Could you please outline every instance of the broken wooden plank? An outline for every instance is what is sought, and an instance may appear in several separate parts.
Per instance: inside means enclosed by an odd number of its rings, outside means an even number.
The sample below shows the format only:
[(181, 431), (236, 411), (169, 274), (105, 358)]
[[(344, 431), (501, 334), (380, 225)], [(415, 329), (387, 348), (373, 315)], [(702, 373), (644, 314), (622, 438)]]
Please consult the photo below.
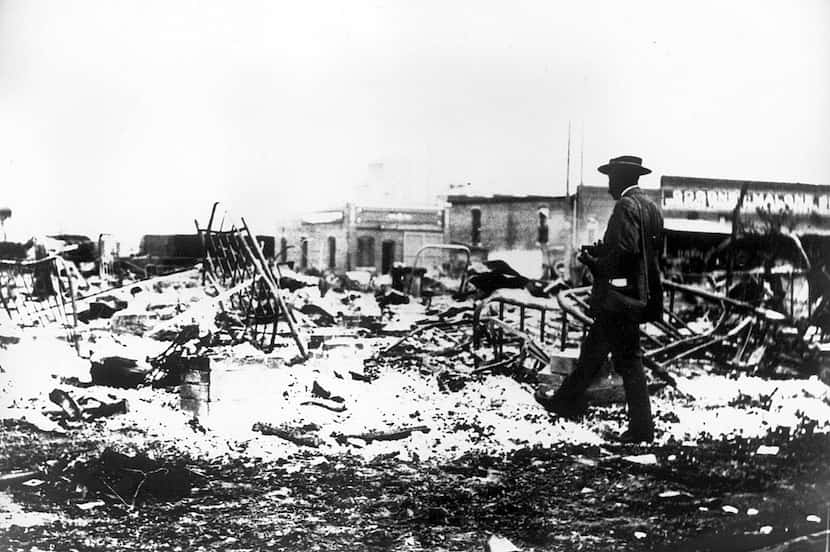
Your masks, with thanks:
[(322, 444), (322, 440), (315, 435), (300, 432), (295, 430), (283, 428), (266, 423), (257, 422), (252, 427), (252, 431), (258, 432), (264, 435), (276, 436), (294, 443), (301, 446), (305, 446), (317, 448)]
[(301, 403), (301, 405), (310, 405), (322, 407), (334, 412), (345, 412), (347, 408), (343, 404), (329, 400), (321, 399), (316, 399), (312, 400), (308, 400)]
[(410, 436), (415, 432), (422, 432), (426, 433), (430, 432), (430, 428), (423, 425), (406, 428), (394, 429), (390, 430), (372, 431), (360, 434), (355, 434), (341, 435), (345, 438), (355, 438), (363, 440), (368, 443), (374, 441), (387, 441), (403, 439)]

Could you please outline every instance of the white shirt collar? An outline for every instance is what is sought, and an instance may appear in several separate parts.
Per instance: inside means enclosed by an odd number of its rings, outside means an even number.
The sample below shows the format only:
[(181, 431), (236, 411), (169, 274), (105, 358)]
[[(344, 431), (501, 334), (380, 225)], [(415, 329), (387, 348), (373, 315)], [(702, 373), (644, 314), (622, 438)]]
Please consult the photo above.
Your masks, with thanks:
[(636, 185), (632, 185), (626, 188), (621, 192), (620, 197), (624, 197), (627, 192), (635, 188), (638, 188), (638, 184), (634, 184)]

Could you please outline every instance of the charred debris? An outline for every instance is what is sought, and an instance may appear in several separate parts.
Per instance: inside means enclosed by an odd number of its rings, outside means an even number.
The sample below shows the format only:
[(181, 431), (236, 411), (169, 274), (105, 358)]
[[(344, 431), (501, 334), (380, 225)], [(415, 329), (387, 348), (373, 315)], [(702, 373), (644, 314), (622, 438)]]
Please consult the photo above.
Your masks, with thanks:
[[(182, 407), (210, 404), (211, 362), (227, 348), (245, 344), (265, 353), (277, 353), (278, 365), (303, 364), (316, 355), (337, 348), (361, 348), (366, 337), (385, 337), (388, 342), (361, 362), (336, 376), (371, 386), (384, 366), (431, 374), (442, 393), (454, 393), (492, 375), (505, 375), (530, 386), (555, 386), (571, 367), (582, 336), (592, 322), (587, 306), (591, 288), (562, 279), (538, 280), (527, 278), (502, 261), (473, 261), (468, 248), (457, 245), (430, 245), (459, 259), (452, 278), (416, 267), (394, 267), (389, 278), (362, 272), (307, 274), (274, 260), (274, 246), (259, 238), (242, 218), (235, 226), (218, 219), (215, 205), (205, 226), (196, 223), (198, 255), (187, 262), (120, 258), (66, 240), (67, 248), (32, 259), (12, 258), (0, 259), (0, 297), (6, 322), (24, 331), (48, 332), (60, 338), (88, 367), (88, 378), (66, 377), (47, 394), (52, 406), (35, 416), (22, 416), (17, 422), (46, 433), (60, 433), (130, 412), (131, 400), (106, 392), (110, 389), (177, 389)], [(830, 384), (830, 280), (826, 266), (810, 261), (790, 238), (763, 239), (748, 236), (730, 239), (711, 254), (748, 259), (738, 251), (773, 244), (775, 250), (762, 252), (761, 266), (732, 265), (730, 270), (697, 275), (697, 285), (687, 273), (665, 279), (666, 315), (662, 321), (642, 326), (642, 342), (654, 390), (675, 385), (675, 371), (691, 364), (709, 371), (786, 379), (816, 376)], [(0, 474), (0, 486), (39, 485), (48, 480), (70, 494), (82, 488), (80, 508), (94, 509), (104, 501), (129, 513), (147, 499), (176, 501), (204, 482), (204, 475), (193, 464), (110, 450), (85, 456), (49, 458), (37, 465)], [(356, 449), (431, 434), (414, 414), (410, 423), (366, 431), (326, 431), (315, 421), (292, 425), (257, 422), (251, 430), (305, 449), (316, 449), (328, 441)], [(340, 414), (350, 407), (339, 391), (335, 384), (315, 382), (302, 405)], [(131, 356), (110, 354), (101, 332), (129, 336), (131, 343), (161, 342), (163, 346), (137, 348)], [(622, 391), (608, 371), (590, 390), (598, 404), (621, 402)], [(795, 278), (810, 286), (807, 312), (797, 311), (783, 289), (793, 290)], [(803, 270), (777, 271), (771, 257), (795, 255)], [(164, 300), (165, 291), (174, 285), (190, 291), (188, 302)], [(3, 331), (3, 347), (15, 343), (15, 332)], [(204, 431), (197, 416), (188, 422), (194, 432)], [(26, 246), (4, 248), (18, 258)]]
[[(419, 266), (396, 266), (380, 278), (366, 272), (300, 273), (289, 263), (275, 263), (274, 238), (255, 235), (243, 219), (229, 228), (214, 206), (205, 227), (196, 222), (196, 235), (170, 237), (180, 245), (178, 254), (159, 236), (145, 236), (142, 249), (157, 252), (125, 258), (115, 256), (103, 233), (96, 244), (82, 236), (66, 235), (50, 237), (51, 253), (41, 243), (3, 244), (0, 262), (0, 306), (7, 322), (26, 328), (52, 328), (77, 348), (78, 336), (93, 320), (109, 320), (111, 328), (170, 343), (161, 353), (145, 358), (107, 357), (77, 350), (90, 358), (92, 383), (125, 387), (182, 385), (192, 372), (209, 372), (210, 347), (245, 342), (264, 352), (294, 347), (289, 363), (300, 363), (338, 336), (338, 328), (348, 329), (343, 335), (380, 335), (398, 338), (365, 362), (364, 372), (351, 376), (371, 381), (374, 366), (390, 359), (415, 364), (439, 364), (438, 383), (451, 390), (472, 374), (503, 373), (535, 384), (548, 384), (567, 369), (591, 320), (587, 305), (591, 287), (575, 285), (568, 279), (534, 280), (523, 275), (501, 260), (475, 262), (466, 246), (437, 244), (426, 246), (454, 257), (453, 274), (428, 274)], [(712, 271), (694, 274), (667, 269), (664, 319), (641, 328), (646, 361), (656, 379), (672, 385), (672, 368), (690, 362), (707, 362), (712, 370), (741, 372), (775, 378), (818, 376), (830, 382), (830, 276), (824, 259), (809, 259), (798, 238), (781, 231), (781, 221), (772, 221), (765, 233), (739, 232), (712, 249), (706, 259)], [(189, 305), (147, 305), (146, 290), (159, 291), (177, 281), (204, 292)], [(393, 323), (395, 308), (413, 302), (425, 305), (422, 318)], [(794, 291), (799, 285), (807, 288), (807, 310), (794, 304)]]

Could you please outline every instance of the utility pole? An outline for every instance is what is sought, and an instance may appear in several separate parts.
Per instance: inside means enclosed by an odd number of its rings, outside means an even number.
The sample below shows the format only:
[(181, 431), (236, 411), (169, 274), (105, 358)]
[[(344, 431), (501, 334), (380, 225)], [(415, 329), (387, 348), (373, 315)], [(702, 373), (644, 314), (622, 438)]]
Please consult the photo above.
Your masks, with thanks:
[(578, 219), (579, 207), (578, 209), (579, 190), (584, 184), (583, 180), (584, 170), (584, 120), (581, 126), (580, 162), (580, 173), (579, 184), (575, 192), (571, 205), (571, 242), (572, 250), (576, 251), (578, 245), (577, 241), (578, 235)]
[(571, 235), (566, 244), (565, 253), (565, 263), (568, 274), (573, 273), (573, 263), (575, 246), (574, 239), (574, 202), (571, 197), (570, 188), (570, 165), (571, 143), (571, 122), (569, 119), (568, 128), (568, 133), (566, 171), (566, 190), (565, 199), (566, 205), (570, 207), (571, 223)]
[(579, 186), (583, 186), (584, 164), (584, 121), (582, 121), (581, 128), (581, 134), (580, 157), (580, 177)]
[(568, 127), (567, 158), (566, 165), (566, 197), (570, 196), (569, 178), (570, 176), (570, 164), (571, 142), (571, 123), (569, 120)]

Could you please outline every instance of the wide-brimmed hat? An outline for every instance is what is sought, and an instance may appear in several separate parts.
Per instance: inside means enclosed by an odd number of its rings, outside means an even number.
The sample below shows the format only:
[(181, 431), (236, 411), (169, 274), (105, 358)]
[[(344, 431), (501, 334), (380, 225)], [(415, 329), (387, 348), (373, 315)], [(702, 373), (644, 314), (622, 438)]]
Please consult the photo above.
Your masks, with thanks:
[(610, 162), (597, 168), (599, 172), (605, 174), (609, 174), (613, 172), (633, 172), (639, 175), (643, 175), (651, 173), (652, 171), (642, 165), (642, 158), (635, 156), (625, 155), (608, 160)]

